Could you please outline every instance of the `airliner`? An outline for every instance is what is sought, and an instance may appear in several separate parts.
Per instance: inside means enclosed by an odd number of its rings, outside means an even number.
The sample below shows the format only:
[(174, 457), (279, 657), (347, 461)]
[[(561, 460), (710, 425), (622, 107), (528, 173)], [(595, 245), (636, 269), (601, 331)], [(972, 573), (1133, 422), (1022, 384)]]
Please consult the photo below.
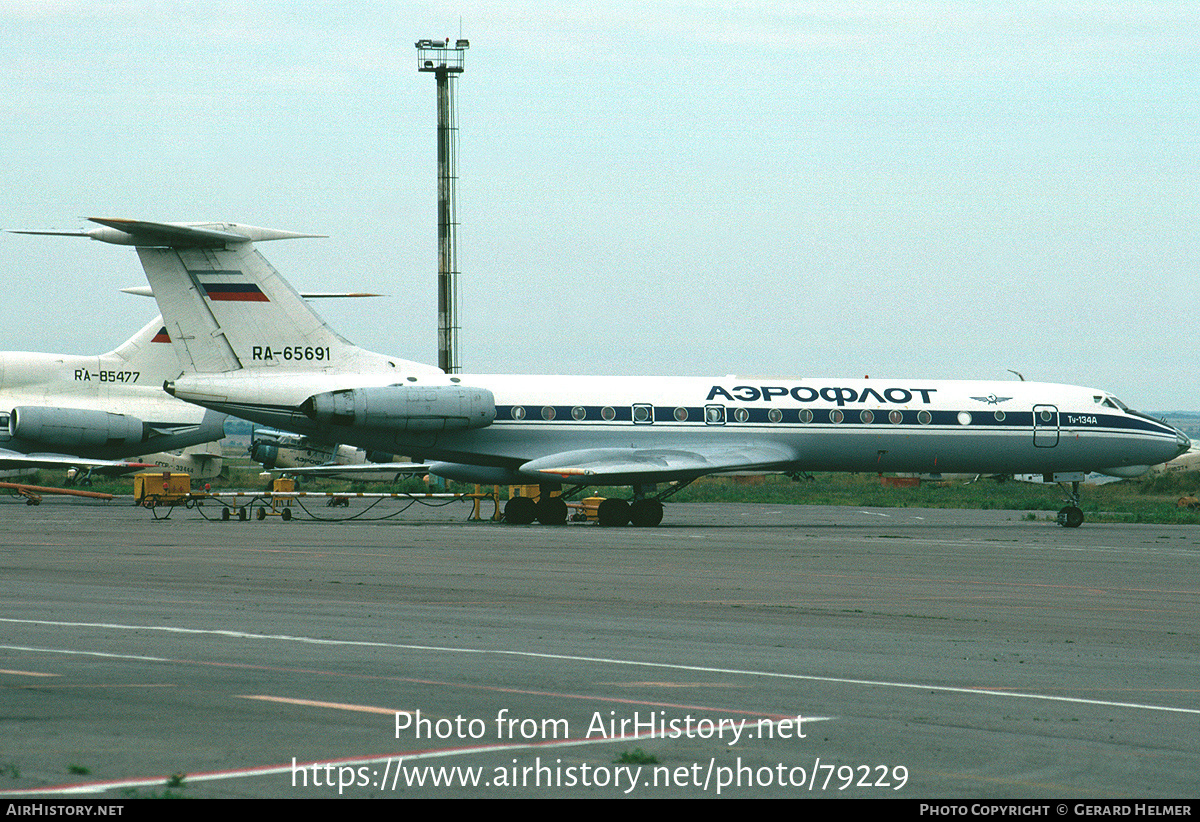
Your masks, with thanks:
[[(659, 525), (665, 499), (698, 477), (727, 472), (903, 472), (1040, 473), (1072, 487), (1058, 522), (1069, 528), (1082, 524), (1078, 484), (1090, 470), (1129, 478), (1187, 451), (1189, 438), (1166, 423), (1132, 410), (1106, 390), (1032, 382), (939, 381), (916, 378), (848, 379), (816, 375), (788, 378), (741, 376), (691, 377), (536, 376), (448, 374), (429, 366), (357, 348), (325, 324), (253, 246), (256, 241), (311, 236), (229, 223), (164, 223), (92, 218), (100, 227), (85, 232), (95, 240), (135, 246), (185, 373), (163, 385), (176, 398), (269, 426), (367, 449), (398, 453), (429, 463), (433, 474), (476, 483), (537, 483), (543, 490), (538, 502), (515, 496), (504, 510), (510, 524), (566, 522), (565, 498), (589, 486), (630, 486), (630, 498), (607, 498), (598, 512), (601, 525)], [(562, 497), (548, 492), (572, 485)]]
[(179, 462), (167, 452), (221, 439), (225, 415), (176, 400), (162, 394), (161, 383), (179, 373), (180, 365), (160, 318), (155, 318), (117, 348), (100, 355), (75, 355), (14, 351), (0, 353), (0, 469), (26, 471), (38, 468), (91, 469), (111, 474)]
[(394, 455), (368, 451), (348, 445), (319, 442), (304, 435), (268, 429), (258, 429), (252, 433), (249, 454), (252, 459), (262, 465), (268, 471), (277, 471), (288, 475), (370, 482), (394, 482), (405, 476), (428, 472), (428, 466), (406, 462), (396, 462)]

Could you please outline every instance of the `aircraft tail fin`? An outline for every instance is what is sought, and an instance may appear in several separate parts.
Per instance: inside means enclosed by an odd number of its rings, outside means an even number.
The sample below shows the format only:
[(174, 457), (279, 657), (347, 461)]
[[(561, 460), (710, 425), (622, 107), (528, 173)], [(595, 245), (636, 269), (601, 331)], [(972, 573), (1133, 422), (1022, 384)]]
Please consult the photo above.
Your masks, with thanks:
[(227, 224), (165, 224), (107, 220), (103, 224), (124, 236), (113, 241), (92, 231), (93, 238), (135, 246), (164, 319), (164, 326), (185, 372), (216, 373), (244, 369), (267, 369), (274, 371), (438, 372), (434, 367), (361, 350), (328, 326), (252, 245), (254, 240), (312, 236)]
[(102, 359), (116, 359), (124, 361), (123, 367), (127, 378), (137, 375), (136, 382), (156, 384), (166, 379), (172, 379), (180, 373), (179, 362), (160, 315), (156, 317), (131, 337), (115, 349), (102, 356)]

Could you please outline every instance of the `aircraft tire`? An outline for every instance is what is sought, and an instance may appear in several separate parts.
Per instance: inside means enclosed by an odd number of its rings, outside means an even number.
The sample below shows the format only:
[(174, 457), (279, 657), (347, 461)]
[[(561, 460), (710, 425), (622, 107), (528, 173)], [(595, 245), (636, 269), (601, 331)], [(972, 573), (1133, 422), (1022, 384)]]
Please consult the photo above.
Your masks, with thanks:
[(1082, 510), (1074, 506), (1069, 506), (1064, 508), (1059, 512), (1057, 520), (1060, 525), (1069, 528), (1077, 528), (1084, 522), (1084, 515)]
[(651, 527), (659, 525), (663, 518), (664, 509), (662, 503), (657, 500), (649, 499), (640, 499), (631, 503), (629, 509), (629, 519), (634, 526), (643, 527)]
[(560, 525), (566, 523), (568, 511), (566, 503), (559, 497), (552, 497), (546, 496), (539, 500), (536, 506), (536, 513), (538, 521), (545, 525)]
[(537, 518), (537, 505), (530, 497), (513, 497), (506, 504), (504, 510), (504, 518), (507, 523), (515, 525), (529, 525)]
[(597, 510), (597, 520), (600, 525), (606, 527), (617, 527), (627, 525), (630, 520), (630, 507), (626, 500), (611, 498), (600, 503)]

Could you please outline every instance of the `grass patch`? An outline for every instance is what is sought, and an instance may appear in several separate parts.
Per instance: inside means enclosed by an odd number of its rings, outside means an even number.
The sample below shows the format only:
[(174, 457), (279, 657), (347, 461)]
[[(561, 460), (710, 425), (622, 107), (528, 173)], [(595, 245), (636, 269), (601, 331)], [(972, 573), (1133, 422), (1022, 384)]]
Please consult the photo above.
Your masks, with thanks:
[(649, 754), (639, 747), (631, 751), (622, 752), (614, 761), (614, 763), (621, 764), (652, 765), (659, 762), (656, 756)]

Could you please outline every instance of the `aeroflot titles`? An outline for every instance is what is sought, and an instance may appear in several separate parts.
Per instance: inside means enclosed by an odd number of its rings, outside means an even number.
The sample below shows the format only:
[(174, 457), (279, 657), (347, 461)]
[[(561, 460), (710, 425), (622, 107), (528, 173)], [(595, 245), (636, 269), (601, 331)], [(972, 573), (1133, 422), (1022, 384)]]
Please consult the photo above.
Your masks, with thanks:
[(799, 402), (813, 402), (819, 399), (835, 403), (840, 407), (852, 402), (866, 403), (870, 398), (880, 403), (906, 404), (913, 401), (914, 394), (919, 394), (923, 403), (931, 403), (930, 395), (938, 389), (918, 388), (909, 389), (895, 387), (883, 389), (882, 393), (870, 387), (864, 388), (860, 391), (847, 387), (833, 387), (815, 388), (807, 386), (796, 386), (790, 389), (780, 386), (764, 386), (760, 387), (741, 385), (728, 389), (718, 385), (712, 387), (707, 397), (708, 402), (722, 396), (725, 400), (752, 402), (761, 400), (769, 402), (776, 397), (790, 397)]

